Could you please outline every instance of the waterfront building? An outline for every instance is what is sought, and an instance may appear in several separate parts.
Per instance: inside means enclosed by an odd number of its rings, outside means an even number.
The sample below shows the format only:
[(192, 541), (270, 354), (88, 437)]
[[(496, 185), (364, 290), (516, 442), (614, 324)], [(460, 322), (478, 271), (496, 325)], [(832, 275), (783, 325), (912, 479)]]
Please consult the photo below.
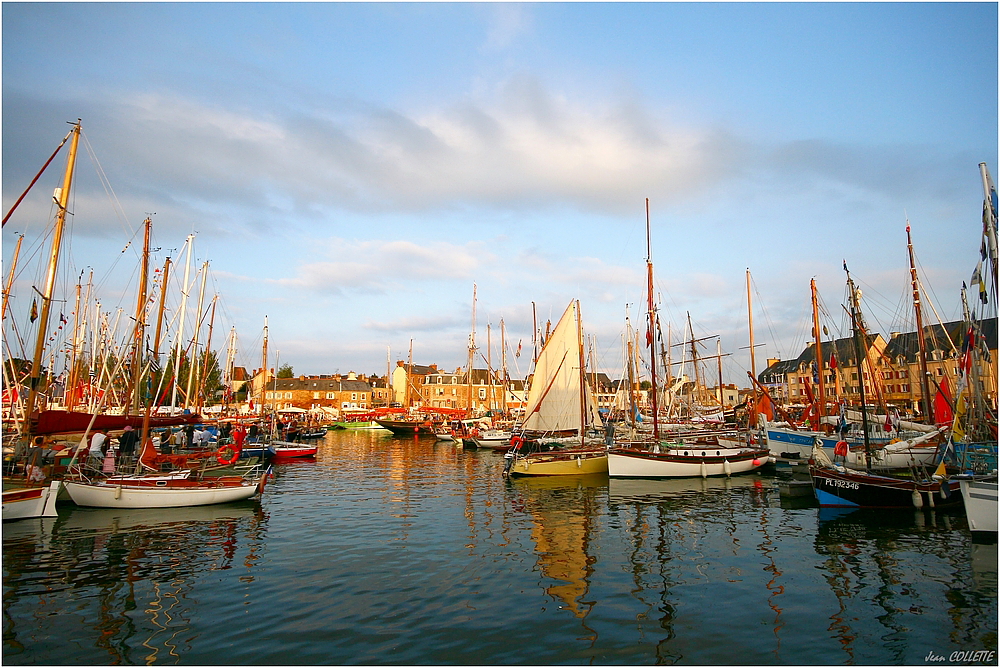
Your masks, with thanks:
[[(832, 403), (842, 401), (855, 406), (860, 403), (861, 385), (852, 337), (821, 342), (822, 361), (817, 365), (814, 343), (809, 344), (796, 358), (789, 360), (769, 359), (767, 368), (758, 375), (758, 381), (768, 388), (774, 398), (790, 406), (806, 405), (809, 391), (815, 395), (819, 372), (823, 373), (827, 400)], [(868, 404), (883, 404), (896, 408), (906, 415), (922, 415), (921, 405), (919, 343), (915, 332), (892, 332), (888, 341), (880, 334), (869, 335), (864, 355), (868, 357), (870, 368), (875, 370), (874, 378), (866, 368), (862, 376)], [(964, 341), (969, 327), (962, 321), (924, 326), (924, 339), (928, 357), (927, 369), (931, 379), (931, 391), (933, 396), (947, 377), (947, 386), (953, 394), (958, 382)], [(990, 353), (990, 362), (978, 382), (982, 383), (984, 396), (995, 406), (997, 399), (997, 319), (993, 318), (983, 322), (983, 342)]]
[(294, 408), (310, 411), (329, 409), (336, 414), (344, 410), (367, 410), (372, 408), (372, 399), (373, 389), (366, 378), (351, 372), (345, 377), (339, 374), (314, 376), (300, 376), (296, 378), (273, 378), (265, 391), (264, 400), (265, 409), (276, 410)]

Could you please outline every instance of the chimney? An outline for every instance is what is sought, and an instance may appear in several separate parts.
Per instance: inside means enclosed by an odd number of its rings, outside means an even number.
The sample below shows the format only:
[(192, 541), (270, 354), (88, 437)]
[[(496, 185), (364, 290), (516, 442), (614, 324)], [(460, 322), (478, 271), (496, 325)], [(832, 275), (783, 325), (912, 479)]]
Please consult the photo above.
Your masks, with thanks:
[(357, 376), (355, 372), (351, 371), (350, 370), (347, 376), (347, 380), (351, 381), (356, 380), (357, 380)]

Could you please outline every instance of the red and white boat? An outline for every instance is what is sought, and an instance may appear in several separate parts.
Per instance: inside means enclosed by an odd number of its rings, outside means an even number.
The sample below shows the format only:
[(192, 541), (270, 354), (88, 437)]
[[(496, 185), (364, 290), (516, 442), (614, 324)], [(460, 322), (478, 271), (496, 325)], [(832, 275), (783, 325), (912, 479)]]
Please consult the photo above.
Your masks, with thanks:
[(310, 458), (315, 457), (318, 451), (318, 446), (277, 440), (270, 442), (271, 449), (273, 449), (273, 458), (278, 459), (303, 458)]

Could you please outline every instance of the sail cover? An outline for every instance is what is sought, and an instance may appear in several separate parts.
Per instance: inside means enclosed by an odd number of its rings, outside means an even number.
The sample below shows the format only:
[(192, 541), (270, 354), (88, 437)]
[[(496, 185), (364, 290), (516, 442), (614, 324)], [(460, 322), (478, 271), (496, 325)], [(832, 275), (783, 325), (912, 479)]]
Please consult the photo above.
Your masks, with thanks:
[(528, 395), (528, 408), (523, 425), (524, 430), (545, 432), (586, 429), (591, 426), (600, 427), (602, 423), (591, 388), (585, 382), (584, 371), (581, 367), (582, 325), (580, 319), (578, 302), (574, 300), (568, 306), (540, 352)]

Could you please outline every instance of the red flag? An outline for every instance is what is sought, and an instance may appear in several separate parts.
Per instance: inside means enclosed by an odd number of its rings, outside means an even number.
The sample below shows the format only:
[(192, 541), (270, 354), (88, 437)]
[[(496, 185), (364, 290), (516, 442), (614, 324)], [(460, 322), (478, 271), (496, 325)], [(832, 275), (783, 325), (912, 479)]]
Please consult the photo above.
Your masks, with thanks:
[(835, 370), (838, 368), (838, 364), (835, 352), (831, 352), (829, 363), (829, 367), (831, 370)]
[(943, 376), (937, 393), (934, 400), (934, 420), (936, 424), (944, 424), (951, 423), (955, 417), (951, 405), (951, 399), (949, 386), (947, 376)]

